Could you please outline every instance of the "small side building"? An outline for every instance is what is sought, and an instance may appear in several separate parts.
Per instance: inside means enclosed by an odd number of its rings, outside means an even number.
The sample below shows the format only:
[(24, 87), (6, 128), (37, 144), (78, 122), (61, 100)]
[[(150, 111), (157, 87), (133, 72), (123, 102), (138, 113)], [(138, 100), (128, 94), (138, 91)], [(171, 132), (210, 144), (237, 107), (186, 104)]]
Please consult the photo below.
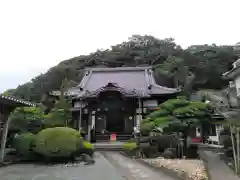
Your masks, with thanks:
[(233, 68), (229, 71), (223, 74), (223, 78), (229, 80), (229, 88), (232, 90), (234, 90), (238, 98), (239, 96), (240, 98), (240, 43), (237, 43), (234, 47), (234, 51), (236, 55), (238, 58), (238, 60), (233, 63)]
[(79, 85), (69, 90), (67, 94), (72, 96), (72, 114), (75, 121), (74, 127), (83, 130), (87, 133), (88, 140), (94, 139), (99, 140), (109, 140), (110, 134), (116, 134), (118, 140), (131, 137), (134, 127), (139, 127), (142, 118), (148, 109), (155, 108), (161, 103), (167, 100), (167, 99), (176, 97), (179, 92), (177, 89), (164, 87), (156, 84), (152, 68), (150, 67), (120, 67), (116, 68), (97, 68), (85, 69), (84, 77)]

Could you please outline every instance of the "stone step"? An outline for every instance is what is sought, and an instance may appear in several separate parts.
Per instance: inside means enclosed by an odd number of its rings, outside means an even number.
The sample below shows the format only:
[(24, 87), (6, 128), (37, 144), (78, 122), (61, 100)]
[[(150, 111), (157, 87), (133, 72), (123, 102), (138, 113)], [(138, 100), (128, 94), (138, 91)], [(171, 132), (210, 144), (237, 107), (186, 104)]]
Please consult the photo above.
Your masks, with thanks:
[(123, 146), (124, 142), (121, 142), (118, 141), (114, 142), (98, 142), (94, 144), (93, 144), (96, 151), (119, 151), (123, 150)]

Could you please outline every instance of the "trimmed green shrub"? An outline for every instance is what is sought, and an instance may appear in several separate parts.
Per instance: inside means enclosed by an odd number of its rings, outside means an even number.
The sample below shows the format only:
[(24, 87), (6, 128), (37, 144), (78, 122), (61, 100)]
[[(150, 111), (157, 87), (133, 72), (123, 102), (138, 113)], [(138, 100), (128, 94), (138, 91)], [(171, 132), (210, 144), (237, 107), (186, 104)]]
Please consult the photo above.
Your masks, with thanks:
[(93, 145), (87, 141), (83, 141), (83, 144), (84, 148), (89, 149), (94, 149)]
[(178, 99), (172, 99), (168, 100), (165, 102), (159, 105), (159, 108), (161, 108), (171, 112), (172, 111), (177, 108), (185, 106), (189, 104), (189, 101), (185, 100), (187, 99), (180, 98)]
[(77, 151), (83, 144), (82, 138), (79, 132), (73, 129), (65, 127), (56, 127), (54, 128), (48, 128), (41, 131), (36, 135), (34, 151), (46, 157), (69, 157)]
[(152, 122), (154, 122), (156, 126), (160, 126), (161, 128), (161, 124), (163, 127), (164, 125), (169, 123), (171, 121), (175, 120), (175, 118), (171, 116), (164, 116), (166, 117), (161, 117), (157, 118)]
[(87, 141), (83, 141), (83, 146), (80, 146), (77, 151), (76, 150), (75, 156), (80, 156), (82, 154), (87, 154), (92, 157), (94, 153), (94, 146), (92, 144)]
[(150, 118), (154, 118), (152, 119), (159, 117), (166, 116), (170, 114), (170, 112), (164, 109), (159, 109), (161, 110), (157, 110), (151, 113), (146, 117)]
[(144, 119), (141, 121), (141, 125), (142, 124), (148, 123), (152, 121), (153, 120), (149, 118), (148, 119)]
[(35, 135), (31, 133), (23, 133), (19, 135), (14, 139), (13, 143), (13, 147), (16, 149), (17, 153), (18, 154), (24, 156), (28, 156), (32, 154), (32, 145), (35, 138)]
[(127, 143), (126, 143), (123, 145), (123, 149), (126, 151), (131, 151), (136, 149), (137, 147), (136, 142), (129, 142)]
[(186, 116), (187, 117), (197, 116), (201, 117), (206, 115), (206, 111), (207, 112), (211, 111), (211, 106), (208, 104), (207, 104), (200, 102), (192, 102), (190, 103), (186, 106), (178, 108), (173, 111), (173, 115), (184, 117)]

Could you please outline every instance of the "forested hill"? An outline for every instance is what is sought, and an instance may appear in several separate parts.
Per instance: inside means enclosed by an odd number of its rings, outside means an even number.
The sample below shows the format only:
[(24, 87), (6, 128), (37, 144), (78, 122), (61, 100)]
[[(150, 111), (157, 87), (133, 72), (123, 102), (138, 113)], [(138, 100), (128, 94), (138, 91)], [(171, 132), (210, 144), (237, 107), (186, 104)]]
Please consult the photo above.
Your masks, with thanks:
[(193, 88), (218, 89), (225, 87), (228, 83), (226, 81), (222, 80), (221, 75), (232, 67), (232, 63), (238, 58), (234, 54), (232, 46), (202, 45), (194, 45), (186, 49), (183, 49), (170, 38), (164, 39), (160, 39), (150, 36), (144, 36), (137, 35), (130, 37), (128, 42), (124, 42), (113, 46), (109, 49), (105, 50), (99, 50), (88, 55), (82, 55), (63, 61), (56, 66), (52, 68), (46, 73), (33, 78), (31, 82), (21, 85), (15, 89), (6, 91), (5, 94), (11, 95), (23, 99), (37, 102), (40, 101), (44, 93), (54, 90), (58, 90), (62, 83), (63, 79), (67, 79), (72, 82), (80, 82), (83, 74), (81, 70), (85, 67), (94, 67), (98, 66), (105, 67), (134, 66), (139, 66), (150, 65), (155, 67), (155, 74), (158, 83), (167, 85), (168, 86), (184, 86), (189, 77), (194, 76)]

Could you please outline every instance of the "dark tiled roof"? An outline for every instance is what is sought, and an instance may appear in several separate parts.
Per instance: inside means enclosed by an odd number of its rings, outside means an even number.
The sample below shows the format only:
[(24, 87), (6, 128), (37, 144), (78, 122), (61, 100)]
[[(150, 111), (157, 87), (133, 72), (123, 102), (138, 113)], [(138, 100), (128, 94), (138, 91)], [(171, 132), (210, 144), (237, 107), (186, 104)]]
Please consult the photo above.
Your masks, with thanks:
[(89, 93), (97, 91), (106, 86), (107, 84), (112, 83), (116, 85), (117, 87), (128, 90), (137, 92), (139, 96), (146, 97), (151, 95), (164, 94), (171, 94), (179, 92), (177, 89), (169, 88), (157, 85), (154, 77), (152, 69), (149, 67), (119, 67), (117, 68), (97, 68), (85, 69), (85, 74), (80, 84), (76, 87), (70, 90), (70, 93), (74, 94), (74, 93), (81, 97), (86, 95), (87, 91)]
[(31, 106), (35, 107), (36, 105), (32, 103), (22, 100), (17, 99), (9, 96), (0, 95), (0, 104), (4, 104), (4, 105), (6, 104), (8, 106), (17, 106), (15, 107), (20, 106)]

